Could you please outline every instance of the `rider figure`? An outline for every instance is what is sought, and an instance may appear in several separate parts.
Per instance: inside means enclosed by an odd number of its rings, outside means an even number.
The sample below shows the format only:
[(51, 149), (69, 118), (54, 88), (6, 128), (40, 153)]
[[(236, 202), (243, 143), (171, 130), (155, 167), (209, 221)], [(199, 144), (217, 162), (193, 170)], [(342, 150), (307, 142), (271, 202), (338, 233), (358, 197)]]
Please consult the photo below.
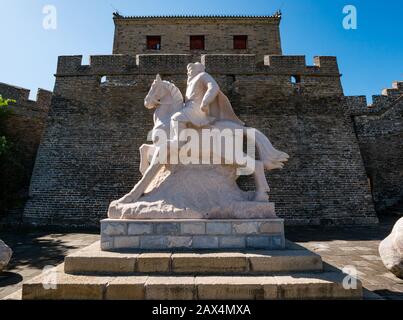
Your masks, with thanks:
[(188, 64), (187, 69), (188, 77), (184, 108), (171, 117), (171, 127), (174, 131), (174, 140), (178, 140), (180, 132), (190, 124), (198, 128), (210, 125), (217, 120), (228, 120), (243, 124), (236, 116), (228, 99), (221, 91), (217, 83), (212, 76), (207, 73), (203, 64), (197, 62)]

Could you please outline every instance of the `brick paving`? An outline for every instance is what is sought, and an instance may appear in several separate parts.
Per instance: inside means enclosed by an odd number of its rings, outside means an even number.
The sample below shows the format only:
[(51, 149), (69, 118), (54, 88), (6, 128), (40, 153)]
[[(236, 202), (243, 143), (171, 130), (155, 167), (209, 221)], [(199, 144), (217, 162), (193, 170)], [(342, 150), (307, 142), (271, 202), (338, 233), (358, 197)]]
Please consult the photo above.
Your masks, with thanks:
[(6, 273), (0, 273), (0, 300), (20, 289), (21, 289), (23, 281), (26, 281), (40, 274), (45, 266), (54, 266), (62, 262), (65, 256), (74, 251), (89, 245), (99, 239), (99, 235), (95, 233), (79, 233), (75, 232), (69, 233), (30, 232), (18, 231), (6, 231), (0, 230), (0, 238), (12, 248), (14, 252)]
[[(342, 269), (348, 266), (356, 268), (358, 278), (362, 281), (367, 293), (373, 292), (385, 299), (396, 299), (403, 300), (403, 280), (396, 277), (384, 267), (378, 253), (379, 242), (389, 234), (398, 217), (383, 217), (379, 226), (373, 227), (286, 227), (286, 236), (289, 240), (294, 241), (300, 245), (321, 255), (327, 269), (337, 268)], [(56, 265), (62, 262), (65, 255), (88, 245), (100, 239), (96, 232), (61, 232), (57, 233), (49, 232), (32, 232), (0, 231), (0, 237), (13, 248), (14, 254), (7, 272), (0, 275), (0, 299), (5, 297), (21, 289), (22, 283), (40, 274), (46, 265)]]
[(286, 236), (289, 240), (294, 241), (304, 247), (321, 255), (323, 260), (327, 265), (324, 267), (342, 269), (350, 266), (356, 268), (358, 277), (362, 282), (364, 288), (380, 296), (385, 299), (403, 300), (403, 280), (396, 277), (385, 268), (378, 253), (379, 244), (391, 231), (395, 222), (397, 221), (399, 217), (387, 216), (382, 218), (378, 227), (303, 227), (288, 227), (286, 231)]

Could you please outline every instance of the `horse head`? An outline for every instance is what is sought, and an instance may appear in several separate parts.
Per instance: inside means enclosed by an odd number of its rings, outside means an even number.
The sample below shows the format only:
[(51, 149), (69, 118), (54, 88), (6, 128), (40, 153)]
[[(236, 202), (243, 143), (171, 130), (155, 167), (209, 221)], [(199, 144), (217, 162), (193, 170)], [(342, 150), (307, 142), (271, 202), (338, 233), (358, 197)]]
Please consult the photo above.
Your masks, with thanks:
[(151, 109), (157, 108), (158, 106), (163, 104), (167, 105), (172, 104), (172, 97), (171, 93), (166, 85), (170, 82), (164, 81), (162, 80), (159, 74), (158, 74), (153, 82), (149, 91), (147, 95), (144, 100), (144, 104), (146, 108)]

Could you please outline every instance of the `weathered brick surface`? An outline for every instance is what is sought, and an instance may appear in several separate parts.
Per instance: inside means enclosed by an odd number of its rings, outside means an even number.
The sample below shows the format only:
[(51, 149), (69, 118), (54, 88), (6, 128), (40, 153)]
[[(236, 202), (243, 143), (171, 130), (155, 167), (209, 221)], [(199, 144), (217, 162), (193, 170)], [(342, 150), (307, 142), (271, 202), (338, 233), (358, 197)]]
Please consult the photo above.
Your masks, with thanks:
[[(186, 84), (186, 71), (184, 67), (184, 56), (166, 55), (160, 59), (155, 56), (136, 58), (122, 55), (91, 57), (91, 65), (82, 66), (78, 57), (63, 57), (59, 59), (55, 88), (55, 94), (34, 170), (30, 191), (31, 198), (26, 206), (24, 216), (26, 222), (83, 225), (98, 225), (99, 219), (104, 218), (110, 201), (118, 198), (129, 191), (140, 177), (138, 169), (139, 157), (138, 147), (146, 141), (147, 132), (152, 128), (152, 111), (143, 108), (143, 100), (156, 74), (141, 74), (142, 64), (155, 63), (154, 68), (164, 70), (163, 78), (174, 82), (183, 92)], [(275, 202), (279, 216), (286, 218), (286, 223), (317, 224), (321, 223), (354, 224), (376, 223), (376, 219), (368, 183), (351, 119), (345, 116), (342, 100), (343, 93), (336, 61), (333, 57), (315, 57), (315, 66), (306, 66), (302, 57), (290, 57), (286, 63), (287, 58), (268, 58), (265, 65), (256, 64), (253, 73), (239, 71), (239, 65), (250, 67), (251, 55), (241, 55), (237, 57), (221, 55), (217, 61), (214, 56), (201, 58), (217, 73), (212, 73), (232, 102), (236, 112), (249, 126), (258, 128), (268, 135), (276, 147), (290, 154), (291, 158), (283, 171), (271, 171), (268, 176), (272, 189), (271, 200)], [(249, 178), (240, 178), (240, 184), (247, 190), (254, 184)], [(294, 84), (290, 82), (291, 75), (300, 75), (302, 83)], [(228, 74), (223, 72), (227, 66), (240, 73)], [(108, 82), (100, 83), (102, 75), (108, 77)]]
[(393, 82), (393, 88), (384, 90), (382, 95), (373, 97), (373, 105), (367, 106), (366, 97), (345, 97), (345, 106), (348, 113), (354, 118), (355, 128), (366, 170), (369, 179), (372, 187), (372, 192), (377, 211), (382, 211), (403, 201), (403, 97), (403, 89), (402, 82)]
[(30, 91), (26, 89), (17, 87), (2, 83), (0, 83), (0, 93), (3, 97), (16, 100), (16, 103), (11, 104), (13, 110), (6, 121), (6, 132), (9, 138), (16, 142), (19, 146), (23, 148), (26, 162), (32, 167), (35, 159), (37, 149), (39, 145), (45, 123), (45, 120), (51, 103), (52, 93), (46, 90), (40, 89), (38, 91), (36, 101), (29, 100), (29, 95)]
[[(118, 17), (114, 18), (115, 26), (115, 31), (113, 53), (118, 54), (131, 54), (136, 53), (140, 54), (161, 53), (180, 53), (189, 54), (190, 42), (189, 35), (205, 35), (205, 50), (193, 50), (191, 53), (193, 57), (199, 59), (201, 54), (212, 53), (256, 54), (259, 60), (263, 62), (263, 56), (267, 54), (282, 54), (279, 29), (280, 19), (278, 16), (268, 17), (159, 17)], [(248, 40), (247, 49), (239, 50), (233, 48), (233, 35), (248, 35)], [(161, 50), (148, 50), (146, 44), (146, 36), (161, 36)]]
[[(29, 100), (29, 90), (2, 83), (0, 83), (0, 94), (5, 98), (17, 100), (11, 104), (12, 111), (6, 119), (5, 124), (5, 132), (9, 140), (17, 146), (21, 153), (24, 173), (24, 177), (19, 194), (21, 196), (28, 194), (29, 181), (34, 164), (36, 155), (40, 142), (45, 124), (46, 117), (51, 103), (52, 93), (42, 89), (38, 90), (36, 101)], [(13, 179), (12, 173), (6, 172), (6, 176), (0, 179)]]

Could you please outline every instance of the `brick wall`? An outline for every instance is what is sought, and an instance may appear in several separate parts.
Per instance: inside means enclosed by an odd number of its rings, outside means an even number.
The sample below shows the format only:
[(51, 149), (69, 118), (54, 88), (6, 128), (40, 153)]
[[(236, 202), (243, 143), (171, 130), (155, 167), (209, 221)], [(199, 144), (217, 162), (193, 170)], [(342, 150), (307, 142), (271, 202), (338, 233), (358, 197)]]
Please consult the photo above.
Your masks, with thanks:
[(354, 120), (355, 128), (366, 170), (372, 186), (372, 192), (377, 210), (381, 212), (403, 201), (403, 97), (403, 82), (394, 82), (392, 89), (385, 89), (381, 95), (373, 96), (373, 105), (367, 106), (366, 97), (345, 97), (345, 107), (348, 111)]
[[(261, 62), (265, 54), (282, 54), (279, 28), (280, 16), (254, 17), (129, 17), (115, 16), (114, 20), (115, 24), (115, 31), (113, 51), (114, 54), (146, 54), (155, 53), (155, 50), (147, 50), (146, 41), (146, 36), (161, 36), (161, 49), (157, 53), (179, 54), (177, 53), (191, 54), (195, 57), (208, 53), (256, 54)], [(205, 35), (205, 50), (191, 51), (189, 47), (190, 40), (191, 35)], [(233, 49), (233, 35), (248, 35), (248, 40), (247, 49), (239, 50)]]
[[(11, 104), (13, 110), (6, 119), (5, 128), (8, 139), (17, 146), (20, 151), (22, 158), (23, 169), (27, 176), (24, 179), (23, 185), (21, 185), (20, 195), (28, 195), (29, 180), (34, 164), (37, 151), (41, 139), (46, 117), (51, 103), (52, 93), (42, 89), (38, 90), (36, 101), (29, 100), (29, 90), (6, 84), (0, 82), (0, 93), (3, 97), (16, 100), (16, 103)], [(7, 171), (7, 176), (3, 176), (2, 179), (14, 179), (11, 177), (12, 171)]]
[[(190, 55), (92, 56), (88, 66), (81, 66), (81, 56), (59, 57), (55, 91), (42, 142), (39, 149), (30, 188), (30, 199), (25, 209), (24, 220), (30, 223), (62, 225), (98, 225), (100, 219), (105, 217), (109, 203), (128, 192), (140, 177), (138, 169), (140, 145), (146, 141), (147, 132), (152, 129), (152, 111), (144, 109), (143, 101), (156, 72), (160, 72), (164, 79), (172, 81), (184, 92), (186, 82), (186, 64), (193, 59)], [(369, 224), (377, 222), (369, 187), (351, 117), (346, 117), (343, 105), (343, 94), (336, 60), (332, 57), (316, 57), (313, 66), (306, 66), (304, 56), (266, 56), (262, 65), (254, 55), (206, 55), (199, 58), (219, 83), (232, 102), (236, 113), (250, 126), (258, 128), (268, 135), (276, 147), (290, 154), (291, 158), (285, 169), (267, 173), (272, 189), (271, 198), (276, 204), (278, 214), (290, 224)], [(252, 186), (251, 179), (242, 177), (239, 182), (242, 188), (248, 189)], [(291, 83), (292, 75), (299, 77), (300, 83)], [(108, 82), (101, 83), (102, 76), (107, 76)]]

